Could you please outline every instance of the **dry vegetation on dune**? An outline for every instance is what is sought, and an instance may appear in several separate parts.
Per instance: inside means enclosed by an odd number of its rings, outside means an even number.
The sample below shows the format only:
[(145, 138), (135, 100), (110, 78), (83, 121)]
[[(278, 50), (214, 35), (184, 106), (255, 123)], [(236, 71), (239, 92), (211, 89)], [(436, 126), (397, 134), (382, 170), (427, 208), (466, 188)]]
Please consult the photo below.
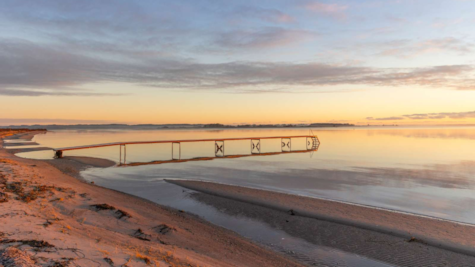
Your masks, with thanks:
[[(248, 241), (224, 229), (215, 227), (189, 214), (162, 207), (121, 193), (85, 183), (66, 175), (45, 162), (17, 158), (0, 148), (0, 226), (0, 266), (178, 266), (300, 266), (287, 259), (263, 249)], [(0, 137), (9, 136), (22, 131), (9, 131), (5, 130), (0, 132)]]

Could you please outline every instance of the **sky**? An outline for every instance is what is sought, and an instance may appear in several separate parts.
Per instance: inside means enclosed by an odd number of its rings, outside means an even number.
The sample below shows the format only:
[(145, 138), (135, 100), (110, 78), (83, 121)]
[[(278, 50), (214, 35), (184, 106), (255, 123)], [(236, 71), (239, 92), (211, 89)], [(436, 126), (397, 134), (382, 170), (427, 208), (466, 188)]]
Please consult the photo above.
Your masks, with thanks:
[(475, 0), (395, 0), (381, 1), (247, 0), (232, 1), (216, 0), (132, 1), (110, 0), (0, 0), (0, 125), (36, 124), (121, 123), (137, 124), (144, 123), (184, 123), (265, 124), (330, 122), (334, 123), (419, 125), (462, 124), (475, 124)]

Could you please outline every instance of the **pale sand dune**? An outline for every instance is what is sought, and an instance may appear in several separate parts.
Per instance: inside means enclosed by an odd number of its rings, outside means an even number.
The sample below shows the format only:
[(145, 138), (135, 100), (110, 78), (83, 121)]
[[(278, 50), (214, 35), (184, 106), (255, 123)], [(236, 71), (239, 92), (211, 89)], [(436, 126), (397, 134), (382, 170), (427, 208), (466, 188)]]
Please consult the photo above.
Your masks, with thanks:
[[(164, 207), (142, 199), (118, 192), (82, 182), (62, 172), (46, 162), (19, 158), (0, 148), (0, 200), (5, 194), (9, 200), (0, 203), (0, 254), (5, 255), (0, 260), (7, 262), (24, 262), (29, 265), (50, 266), (54, 264), (65, 264), (70, 262), (72, 266), (110, 266), (110, 261), (115, 266), (218, 266), (300, 266), (299, 264), (263, 248), (225, 229), (210, 224), (190, 214)], [(23, 253), (14, 253), (4, 250), (14, 245)], [(107, 204), (114, 207), (103, 206), (104, 211), (90, 206), (96, 204)], [(7, 255), (20, 255), (17, 259)], [(25, 252), (30, 259), (23, 259)]]

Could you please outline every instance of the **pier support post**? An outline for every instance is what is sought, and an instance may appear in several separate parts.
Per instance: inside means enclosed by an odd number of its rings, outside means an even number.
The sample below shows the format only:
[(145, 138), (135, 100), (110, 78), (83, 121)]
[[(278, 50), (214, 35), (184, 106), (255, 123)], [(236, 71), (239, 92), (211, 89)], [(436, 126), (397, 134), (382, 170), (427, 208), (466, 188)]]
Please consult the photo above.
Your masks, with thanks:
[(281, 151), (284, 152), (290, 152), (291, 150), (291, 138), (281, 138)]
[(224, 141), (215, 141), (215, 156), (218, 157), (223, 157), (225, 156), (224, 149)]
[[(120, 148), (120, 152), (119, 165), (125, 165), (126, 163), (126, 146), (122, 144), (120, 144), (119, 147)], [(122, 146), (124, 149), (124, 159), (122, 162)]]
[[(181, 160), (181, 143), (179, 142), (172, 142), (172, 160)], [(174, 155), (174, 145), (177, 144), (178, 144), (179, 151), (178, 158), (175, 158)]]
[(55, 152), (55, 154), (54, 158), (58, 158), (56, 159), (62, 158), (63, 154), (63, 151), (59, 150)]
[(261, 146), (260, 144), (261, 140), (259, 139), (251, 139), (251, 154), (260, 154), (261, 152)]

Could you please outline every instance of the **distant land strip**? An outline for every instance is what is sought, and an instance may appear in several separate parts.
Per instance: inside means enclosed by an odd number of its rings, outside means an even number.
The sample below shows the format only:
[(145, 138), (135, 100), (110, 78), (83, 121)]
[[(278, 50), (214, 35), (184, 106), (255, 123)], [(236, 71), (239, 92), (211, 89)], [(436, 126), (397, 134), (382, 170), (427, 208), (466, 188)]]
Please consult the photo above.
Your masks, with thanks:
[(69, 129), (196, 129), (203, 128), (207, 129), (226, 128), (234, 128), (232, 129), (241, 128), (293, 128), (316, 127), (355, 127), (355, 124), (343, 123), (322, 123), (300, 124), (254, 124), (232, 125), (228, 125), (216, 123), (211, 124), (136, 124), (132, 125), (126, 124), (86, 124), (64, 125), (51, 124), (49, 125), (20, 125), (0, 126), (0, 128), (21, 129), (19, 128), (34, 129), (46, 129), (50, 130)]

